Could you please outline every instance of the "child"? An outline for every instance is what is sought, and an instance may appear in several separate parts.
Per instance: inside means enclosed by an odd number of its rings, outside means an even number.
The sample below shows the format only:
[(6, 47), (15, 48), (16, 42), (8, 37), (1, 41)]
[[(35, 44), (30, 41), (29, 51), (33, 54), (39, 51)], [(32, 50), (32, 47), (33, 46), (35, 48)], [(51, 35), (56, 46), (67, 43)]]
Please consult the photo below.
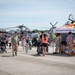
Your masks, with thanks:
[(30, 37), (28, 44), (29, 42), (29, 47), (31, 51), (32, 48), (32, 39)]
[(25, 49), (26, 54), (28, 54), (29, 45), (27, 40), (26, 42)]
[(26, 43), (26, 41), (23, 37), (21, 41), (23, 48), (24, 51), (24, 47)]

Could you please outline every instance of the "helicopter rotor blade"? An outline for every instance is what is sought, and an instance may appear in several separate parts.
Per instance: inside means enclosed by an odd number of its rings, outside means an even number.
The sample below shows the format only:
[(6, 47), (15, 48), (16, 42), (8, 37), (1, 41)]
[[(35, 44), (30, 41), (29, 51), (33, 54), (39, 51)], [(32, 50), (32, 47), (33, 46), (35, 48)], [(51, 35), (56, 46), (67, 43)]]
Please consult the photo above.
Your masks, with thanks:
[(68, 20), (73, 21), (73, 15), (71, 13), (68, 18)]
[(57, 22), (53, 25), (55, 26), (58, 22)]
[(52, 26), (54, 25), (50, 22), (50, 23)]

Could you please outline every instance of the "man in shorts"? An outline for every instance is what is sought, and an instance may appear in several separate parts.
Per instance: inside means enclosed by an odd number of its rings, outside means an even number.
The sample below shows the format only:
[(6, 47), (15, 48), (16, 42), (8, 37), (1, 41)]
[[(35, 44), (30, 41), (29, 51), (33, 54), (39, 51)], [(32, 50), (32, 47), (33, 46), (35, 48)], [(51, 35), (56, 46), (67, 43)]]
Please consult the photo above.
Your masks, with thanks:
[(14, 32), (14, 34), (12, 38), (11, 38), (12, 50), (12, 56), (14, 56), (14, 51), (16, 56), (17, 56), (18, 47), (18, 43), (19, 41), (17, 32)]

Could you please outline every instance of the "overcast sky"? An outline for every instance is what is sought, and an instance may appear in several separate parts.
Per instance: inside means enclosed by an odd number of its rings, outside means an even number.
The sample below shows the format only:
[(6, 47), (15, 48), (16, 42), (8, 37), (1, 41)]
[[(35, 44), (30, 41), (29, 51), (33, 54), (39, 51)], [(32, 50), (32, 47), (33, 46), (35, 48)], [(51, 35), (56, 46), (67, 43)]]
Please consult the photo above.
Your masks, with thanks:
[(55, 22), (57, 22), (59, 23), (55, 26), (59, 27), (63, 25), (68, 19), (69, 14), (71, 14), (75, 15), (75, 0), (0, 0), (0, 28), (4, 28), (16, 26), (24, 24), (26, 26), (31, 29), (50, 29), (51, 27), (50, 23), (51, 21), (54, 25)]

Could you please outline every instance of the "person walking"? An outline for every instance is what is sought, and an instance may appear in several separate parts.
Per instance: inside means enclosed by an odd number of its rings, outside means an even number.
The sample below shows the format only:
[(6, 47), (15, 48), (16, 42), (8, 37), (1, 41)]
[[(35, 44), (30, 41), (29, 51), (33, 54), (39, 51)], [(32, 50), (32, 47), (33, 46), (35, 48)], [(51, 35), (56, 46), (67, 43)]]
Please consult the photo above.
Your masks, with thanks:
[(12, 38), (11, 38), (12, 50), (12, 56), (14, 56), (14, 51), (16, 56), (17, 56), (18, 46), (18, 44), (19, 40), (17, 32), (14, 32), (14, 34)]
[(21, 44), (23, 48), (23, 51), (26, 43), (26, 39), (23, 37), (21, 41)]
[(54, 53), (52, 54), (57, 54), (59, 50), (59, 54), (60, 53), (61, 49), (61, 37), (60, 33), (57, 33), (55, 42), (56, 44), (56, 48)]
[(26, 54), (28, 54), (29, 46), (29, 44), (27, 40), (26, 39), (25, 50)]
[(32, 38), (30, 38), (28, 42), (30, 50), (32, 49)]
[(68, 53), (70, 56), (73, 48), (73, 37), (71, 32), (69, 32), (67, 38), (66, 37), (66, 41), (68, 45), (69, 50)]
[(45, 33), (42, 37), (42, 43), (43, 55), (44, 57), (46, 55), (46, 51), (48, 40), (48, 38), (46, 34)]
[(8, 39), (9, 47), (10, 50), (11, 48), (11, 35)]

